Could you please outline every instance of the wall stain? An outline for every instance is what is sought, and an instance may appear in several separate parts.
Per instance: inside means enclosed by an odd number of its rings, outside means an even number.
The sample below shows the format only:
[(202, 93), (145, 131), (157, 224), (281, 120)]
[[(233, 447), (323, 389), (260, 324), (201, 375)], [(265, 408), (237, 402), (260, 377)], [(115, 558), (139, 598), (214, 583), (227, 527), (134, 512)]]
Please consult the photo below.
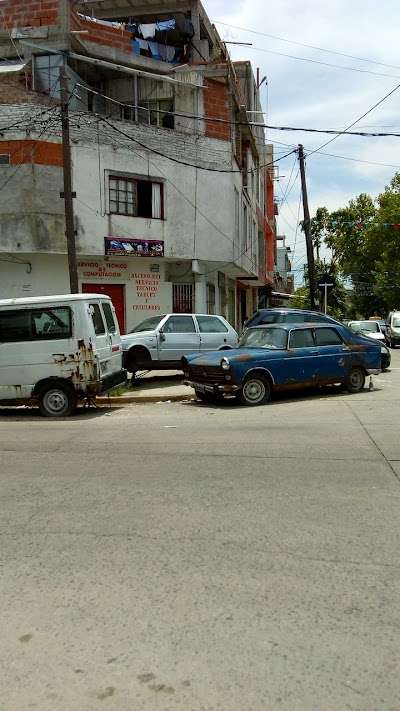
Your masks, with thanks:
[(143, 683), (147, 683), (150, 681), (154, 680), (156, 677), (154, 674), (150, 673), (145, 673), (137, 676), (138, 680)]
[(20, 642), (25, 643), (29, 642), (30, 640), (33, 636), (32, 634), (25, 634), (27, 635), (22, 635), (19, 639)]
[(175, 693), (175, 689), (174, 688), (170, 686), (166, 686), (165, 684), (153, 684), (149, 686), (149, 688), (156, 692), (162, 692), (167, 694), (171, 694)]
[(109, 686), (104, 691), (96, 692), (96, 698), (100, 700), (104, 700), (114, 695), (116, 690), (115, 687)]

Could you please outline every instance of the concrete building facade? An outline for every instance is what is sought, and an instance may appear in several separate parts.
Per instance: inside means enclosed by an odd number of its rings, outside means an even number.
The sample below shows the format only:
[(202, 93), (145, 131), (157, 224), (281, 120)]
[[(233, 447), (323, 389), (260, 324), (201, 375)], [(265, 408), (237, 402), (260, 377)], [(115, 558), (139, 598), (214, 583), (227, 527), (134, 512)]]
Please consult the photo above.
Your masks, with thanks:
[(223, 314), (236, 328), (257, 307), (259, 288), (273, 283), (274, 223), (266, 208), (274, 202), (270, 152), (265, 147), (264, 129), (251, 120), (261, 108), (258, 87), (249, 62), (233, 63), (199, 2), (157, 3), (149, 15), (148, 3), (135, 3), (134, 17), (131, 4), (109, 0), (72, 2), (68, 0), (4, 0), (0, 20), (0, 107), (0, 298), (69, 292), (69, 278), (63, 193), (63, 158), (60, 113), (60, 67), (66, 67), (68, 83), (74, 219), (79, 289), (110, 294), (114, 302), (123, 333), (154, 312), (203, 312)]

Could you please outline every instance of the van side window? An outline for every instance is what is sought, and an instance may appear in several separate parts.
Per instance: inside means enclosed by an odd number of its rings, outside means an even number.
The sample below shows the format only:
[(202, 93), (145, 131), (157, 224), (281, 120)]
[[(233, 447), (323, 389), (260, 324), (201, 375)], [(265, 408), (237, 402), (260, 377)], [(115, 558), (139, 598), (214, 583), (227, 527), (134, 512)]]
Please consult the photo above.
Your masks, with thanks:
[(113, 312), (112, 311), (110, 304), (106, 302), (102, 302), (102, 306), (107, 326), (108, 332), (111, 333), (116, 333), (116, 330), (117, 331)]
[(71, 319), (71, 310), (67, 307), (58, 307), (52, 308), (47, 307), (32, 310), (33, 328), (33, 339), (38, 338), (41, 340), (45, 339), (62, 338), (68, 338), (72, 336)]
[(98, 304), (94, 303), (95, 304), (90, 304), (90, 309), (93, 323), (96, 336), (97, 335), (102, 335), (106, 333), (105, 328), (100, 308)]
[(47, 307), (42, 308), (28, 309), (10, 309), (0, 312), (0, 342), (14, 342), (44, 340), (64, 339), (72, 336), (72, 323), (71, 312), (68, 307), (59, 307), (55, 308)]

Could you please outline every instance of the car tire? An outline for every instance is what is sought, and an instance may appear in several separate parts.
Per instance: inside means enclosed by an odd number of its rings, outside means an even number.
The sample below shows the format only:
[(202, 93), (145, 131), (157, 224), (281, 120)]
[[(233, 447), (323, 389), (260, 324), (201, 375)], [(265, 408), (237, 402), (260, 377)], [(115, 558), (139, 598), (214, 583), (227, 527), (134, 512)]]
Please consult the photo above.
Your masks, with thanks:
[(360, 392), (364, 388), (365, 382), (365, 372), (362, 368), (358, 367), (352, 367), (346, 377), (344, 384), (349, 393), (356, 393)]
[(75, 411), (77, 404), (77, 394), (73, 387), (63, 382), (56, 382), (52, 383), (48, 383), (42, 387), (38, 394), (39, 408), (41, 415), (48, 417), (65, 417), (70, 415)]
[(203, 402), (210, 404), (218, 404), (223, 402), (224, 398), (223, 394), (221, 393), (202, 392), (195, 390), (196, 397)]
[(145, 348), (141, 347), (134, 347), (136, 348), (131, 348), (127, 355), (126, 362), (126, 367), (128, 371), (134, 375), (137, 371), (142, 370), (150, 370), (151, 362), (151, 357), (149, 353)]
[(236, 397), (241, 404), (247, 406), (255, 406), (264, 405), (269, 400), (271, 393), (271, 386), (268, 380), (265, 376), (258, 374), (251, 374), (245, 378), (241, 389), (237, 392)]
[(396, 344), (393, 338), (391, 338), (390, 341), (390, 346), (393, 350), (394, 349), (396, 348)]

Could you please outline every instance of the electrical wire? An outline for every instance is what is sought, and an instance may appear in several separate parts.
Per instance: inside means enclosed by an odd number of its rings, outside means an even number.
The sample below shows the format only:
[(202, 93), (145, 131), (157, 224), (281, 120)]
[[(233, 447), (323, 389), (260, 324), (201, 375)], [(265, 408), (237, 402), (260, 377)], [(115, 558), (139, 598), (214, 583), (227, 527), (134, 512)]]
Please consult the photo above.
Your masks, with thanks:
[[(32, 145), (28, 152), (24, 157), (25, 159), (31, 157), (35, 148), (37, 144), (50, 127), (52, 123), (56, 120), (58, 121), (58, 116), (57, 119), (53, 118), (54, 119), (49, 120), (49, 126), (45, 126), (41, 133), (39, 133), (38, 137), (34, 139), (31, 139)], [(19, 163), (14, 171), (2, 185), (0, 185), (0, 191), (4, 189), (7, 185), (15, 176), (18, 171), (25, 162), (26, 161)], [(15, 151), (9, 155), (16, 155), (20, 150), (19, 146)]]
[[(162, 175), (166, 182), (170, 184), (196, 212), (198, 214), (206, 220), (210, 225), (233, 245), (233, 246), (237, 246), (236, 242), (235, 242), (229, 237), (218, 227), (202, 212), (198, 208), (165, 174), (160, 168), (159, 166), (149, 161), (150, 165), (151, 165)], [(130, 149), (133, 154), (140, 158), (140, 156), (132, 149)], [(254, 267), (258, 268), (258, 264), (252, 263)], [(251, 244), (252, 246), (254, 243), (254, 239)], [(108, 122), (106, 121), (106, 122), (108, 126)]]
[[(196, 212), (198, 214), (202, 217), (218, 232), (234, 246), (237, 247), (237, 243), (235, 242), (219, 228), (202, 212), (197, 207), (162, 171), (157, 165), (149, 161), (149, 162), (164, 178), (184, 199)], [(255, 238), (237, 258), (238, 259), (245, 255), (258, 240), (258, 234)], [(235, 263), (231, 261), (223, 265), (220, 265), (218, 268), (207, 273), (220, 270), (222, 267)], [(250, 257), (247, 257), (254, 268), (258, 269), (258, 264), (252, 261)], [(136, 157), (140, 157), (133, 149), (129, 149)], [(100, 213), (86, 205), (90, 209), (98, 215)], [(128, 231), (122, 228), (126, 234), (130, 234)], [(125, 148), (127, 147), (123, 144), (119, 143)], [(134, 235), (129, 235), (133, 238), (134, 238)], [(105, 135), (110, 136), (106, 132)], [(83, 201), (79, 201), (84, 205)], [(119, 225), (117, 229), (121, 229)], [(106, 219), (106, 216), (101, 215)]]
[(390, 96), (400, 88), (400, 84), (399, 84), (387, 94), (379, 101), (367, 111), (360, 117), (352, 123), (351, 123), (349, 127), (339, 134), (325, 143), (317, 149), (308, 154), (308, 158), (311, 154), (312, 155), (328, 145), (341, 135), (345, 134), (352, 135), (348, 130), (349, 129), (361, 120), (367, 115), (372, 112), (375, 108), (381, 104)]
[(228, 24), (221, 21), (215, 21), (215, 24), (220, 24), (224, 26), (261, 36), (296, 45), (311, 49), (349, 58), (364, 62), (397, 69), (400, 70), (400, 66), (380, 62), (373, 59), (368, 59), (336, 51), (291, 40), (273, 35), (260, 32)]
[[(213, 123), (236, 126), (247, 126), (263, 128), (270, 130), (293, 132), (321, 133), (328, 134), (341, 135), (346, 131), (333, 129), (318, 129), (301, 127), (283, 126), (274, 126), (264, 123), (253, 121), (238, 121), (207, 116), (203, 115), (187, 114), (180, 112), (174, 112), (174, 115), (180, 118), (186, 118), (190, 120), (196, 120), (209, 121)], [(132, 109), (143, 109), (147, 110), (148, 107), (120, 102), (106, 95), (78, 83), (77, 82), (76, 86), (118, 105), (125, 108), (128, 107)], [(400, 132), (351, 132), (346, 129), (347, 134), (365, 137), (400, 137)], [(152, 109), (152, 113), (165, 114), (165, 111)], [(83, 99), (77, 94), (76, 98), (85, 103)]]

